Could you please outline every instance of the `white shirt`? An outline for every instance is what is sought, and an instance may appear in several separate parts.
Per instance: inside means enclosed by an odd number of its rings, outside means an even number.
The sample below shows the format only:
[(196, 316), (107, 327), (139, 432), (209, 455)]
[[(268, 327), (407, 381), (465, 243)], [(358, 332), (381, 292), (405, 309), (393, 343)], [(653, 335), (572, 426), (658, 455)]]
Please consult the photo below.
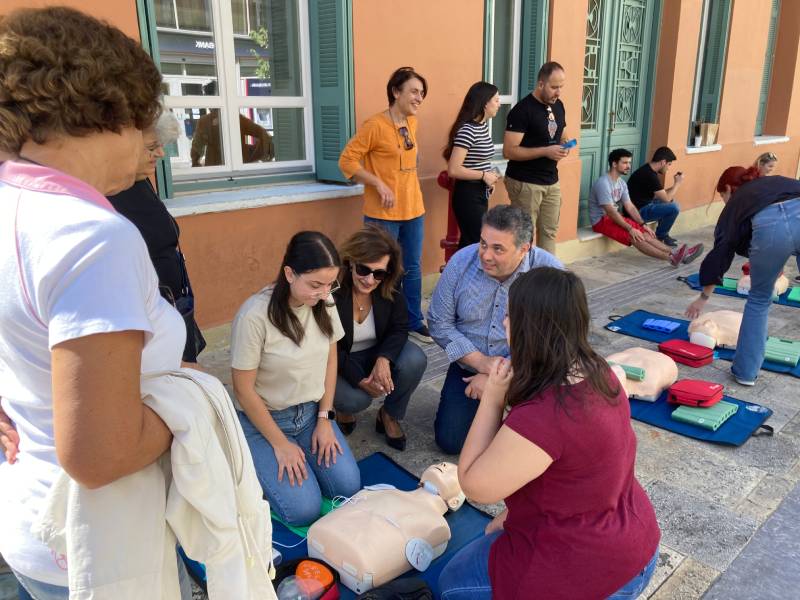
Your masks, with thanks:
[(44, 497), (59, 474), (53, 434), (50, 351), (58, 343), (94, 334), (134, 330), (145, 331), (142, 373), (178, 368), (185, 341), (185, 327), (181, 316), (159, 295), (157, 278), (144, 242), (135, 226), (115, 212), (105, 198), (91, 186), (52, 169), (8, 161), (0, 167), (0, 229), (0, 305), (0, 395), (3, 409), (15, 423), (20, 437), (18, 462), (0, 464), (0, 552), (12, 568), (38, 581), (66, 587), (66, 560), (35, 540), (29, 529), (42, 507)]
[(354, 318), (353, 325), (353, 342), (351, 348), (351, 352), (357, 352), (371, 348), (377, 343), (377, 339), (375, 327), (374, 311), (371, 309), (362, 323), (358, 323)]

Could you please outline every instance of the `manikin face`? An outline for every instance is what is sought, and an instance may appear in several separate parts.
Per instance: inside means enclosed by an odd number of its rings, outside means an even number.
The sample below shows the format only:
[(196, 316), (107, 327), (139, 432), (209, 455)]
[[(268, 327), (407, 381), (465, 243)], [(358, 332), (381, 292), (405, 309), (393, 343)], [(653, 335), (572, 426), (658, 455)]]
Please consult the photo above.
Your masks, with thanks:
[(517, 268), (525, 255), (530, 249), (530, 243), (522, 244), (519, 248), (515, 244), (515, 237), (514, 232), (498, 230), (488, 225), (482, 225), (481, 236), (478, 253), (482, 268), (487, 275), (500, 281), (506, 280)]
[(423, 83), (417, 78), (411, 78), (404, 83), (399, 90), (394, 88), (393, 94), (395, 99), (394, 106), (405, 116), (412, 116), (416, 114), (424, 99)]
[(303, 305), (314, 306), (321, 300), (325, 300), (338, 286), (337, 277), (339, 273), (339, 267), (327, 267), (300, 274), (296, 273), (291, 267), (286, 266), (283, 271), (290, 286), (290, 301), (292, 305), (298, 307)]
[(488, 120), (496, 116), (501, 104), (499, 93), (496, 93), (486, 104), (484, 107), (484, 119)]
[(623, 157), (617, 162), (612, 164), (612, 169), (619, 175), (626, 175), (630, 172), (632, 163), (632, 157)]
[(537, 87), (541, 101), (548, 105), (552, 105), (560, 98), (565, 82), (565, 74), (563, 70), (555, 70), (546, 81), (539, 81)]
[[(381, 285), (381, 281), (376, 280), (374, 275), (371, 273), (365, 276), (359, 275), (354, 264), (351, 268), (352, 279), (354, 287), (358, 293), (367, 295), (373, 292)], [(359, 263), (372, 271), (387, 271), (390, 260), (389, 255), (384, 255), (380, 260), (372, 262)]]

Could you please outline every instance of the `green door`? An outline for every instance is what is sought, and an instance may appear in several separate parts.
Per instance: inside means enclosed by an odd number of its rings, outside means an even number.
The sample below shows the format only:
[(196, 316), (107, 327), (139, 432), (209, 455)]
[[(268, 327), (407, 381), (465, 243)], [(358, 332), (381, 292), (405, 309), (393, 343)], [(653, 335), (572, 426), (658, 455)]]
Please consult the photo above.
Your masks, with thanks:
[(645, 159), (647, 130), (650, 119), (650, 103), (655, 50), (657, 22), (654, 18), (660, 8), (660, 0), (589, 0), (588, 11), (581, 118), (580, 156), (582, 165), (578, 228), (590, 226), (588, 215), (588, 197), (592, 182), (607, 170), (606, 158), (612, 149), (623, 147), (634, 153), (633, 164), (638, 167)]

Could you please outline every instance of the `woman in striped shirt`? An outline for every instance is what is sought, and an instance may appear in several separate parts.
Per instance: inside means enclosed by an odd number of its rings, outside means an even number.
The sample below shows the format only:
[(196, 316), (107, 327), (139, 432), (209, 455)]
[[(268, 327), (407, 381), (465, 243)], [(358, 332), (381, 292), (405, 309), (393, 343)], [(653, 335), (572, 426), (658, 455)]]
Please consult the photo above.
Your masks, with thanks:
[(460, 231), (459, 249), (471, 244), (479, 242), (483, 216), (488, 208), (488, 199), (499, 176), (491, 167), (490, 161), (494, 155), (494, 145), (491, 139), (488, 121), (496, 115), (500, 106), (500, 100), (498, 88), (492, 84), (481, 81), (472, 85), (466, 95), (457, 117), (450, 131), (448, 143), (443, 153), (444, 158), (448, 161), (448, 176), (455, 180), (453, 195), (453, 209)]

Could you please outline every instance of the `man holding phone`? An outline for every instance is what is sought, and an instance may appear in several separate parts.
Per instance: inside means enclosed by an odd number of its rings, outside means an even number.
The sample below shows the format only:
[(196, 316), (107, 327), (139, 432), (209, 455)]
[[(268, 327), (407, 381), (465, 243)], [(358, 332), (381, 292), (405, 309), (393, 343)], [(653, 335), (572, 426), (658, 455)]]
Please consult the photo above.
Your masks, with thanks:
[(674, 184), (669, 188), (665, 189), (663, 179), (672, 163), (676, 160), (676, 156), (670, 148), (663, 146), (656, 149), (650, 162), (646, 163), (636, 170), (630, 177), (627, 184), (631, 200), (641, 216), (646, 221), (657, 221), (656, 238), (668, 246), (673, 247), (678, 247), (678, 242), (668, 234), (680, 213), (680, 207), (675, 199), (675, 195), (683, 180), (683, 172), (677, 172), (674, 177)]
[(565, 109), (560, 97), (565, 81), (565, 71), (558, 62), (547, 62), (540, 68), (536, 88), (509, 111), (504, 138), (503, 155), (509, 161), (506, 170), (505, 185), (512, 205), (518, 206), (530, 214), (536, 234), (536, 245), (550, 253), (555, 255), (555, 240), (558, 228), (561, 202), (561, 195), (557, 166), (559, 161), (567, 156), (576, 143), (566, 135)]

